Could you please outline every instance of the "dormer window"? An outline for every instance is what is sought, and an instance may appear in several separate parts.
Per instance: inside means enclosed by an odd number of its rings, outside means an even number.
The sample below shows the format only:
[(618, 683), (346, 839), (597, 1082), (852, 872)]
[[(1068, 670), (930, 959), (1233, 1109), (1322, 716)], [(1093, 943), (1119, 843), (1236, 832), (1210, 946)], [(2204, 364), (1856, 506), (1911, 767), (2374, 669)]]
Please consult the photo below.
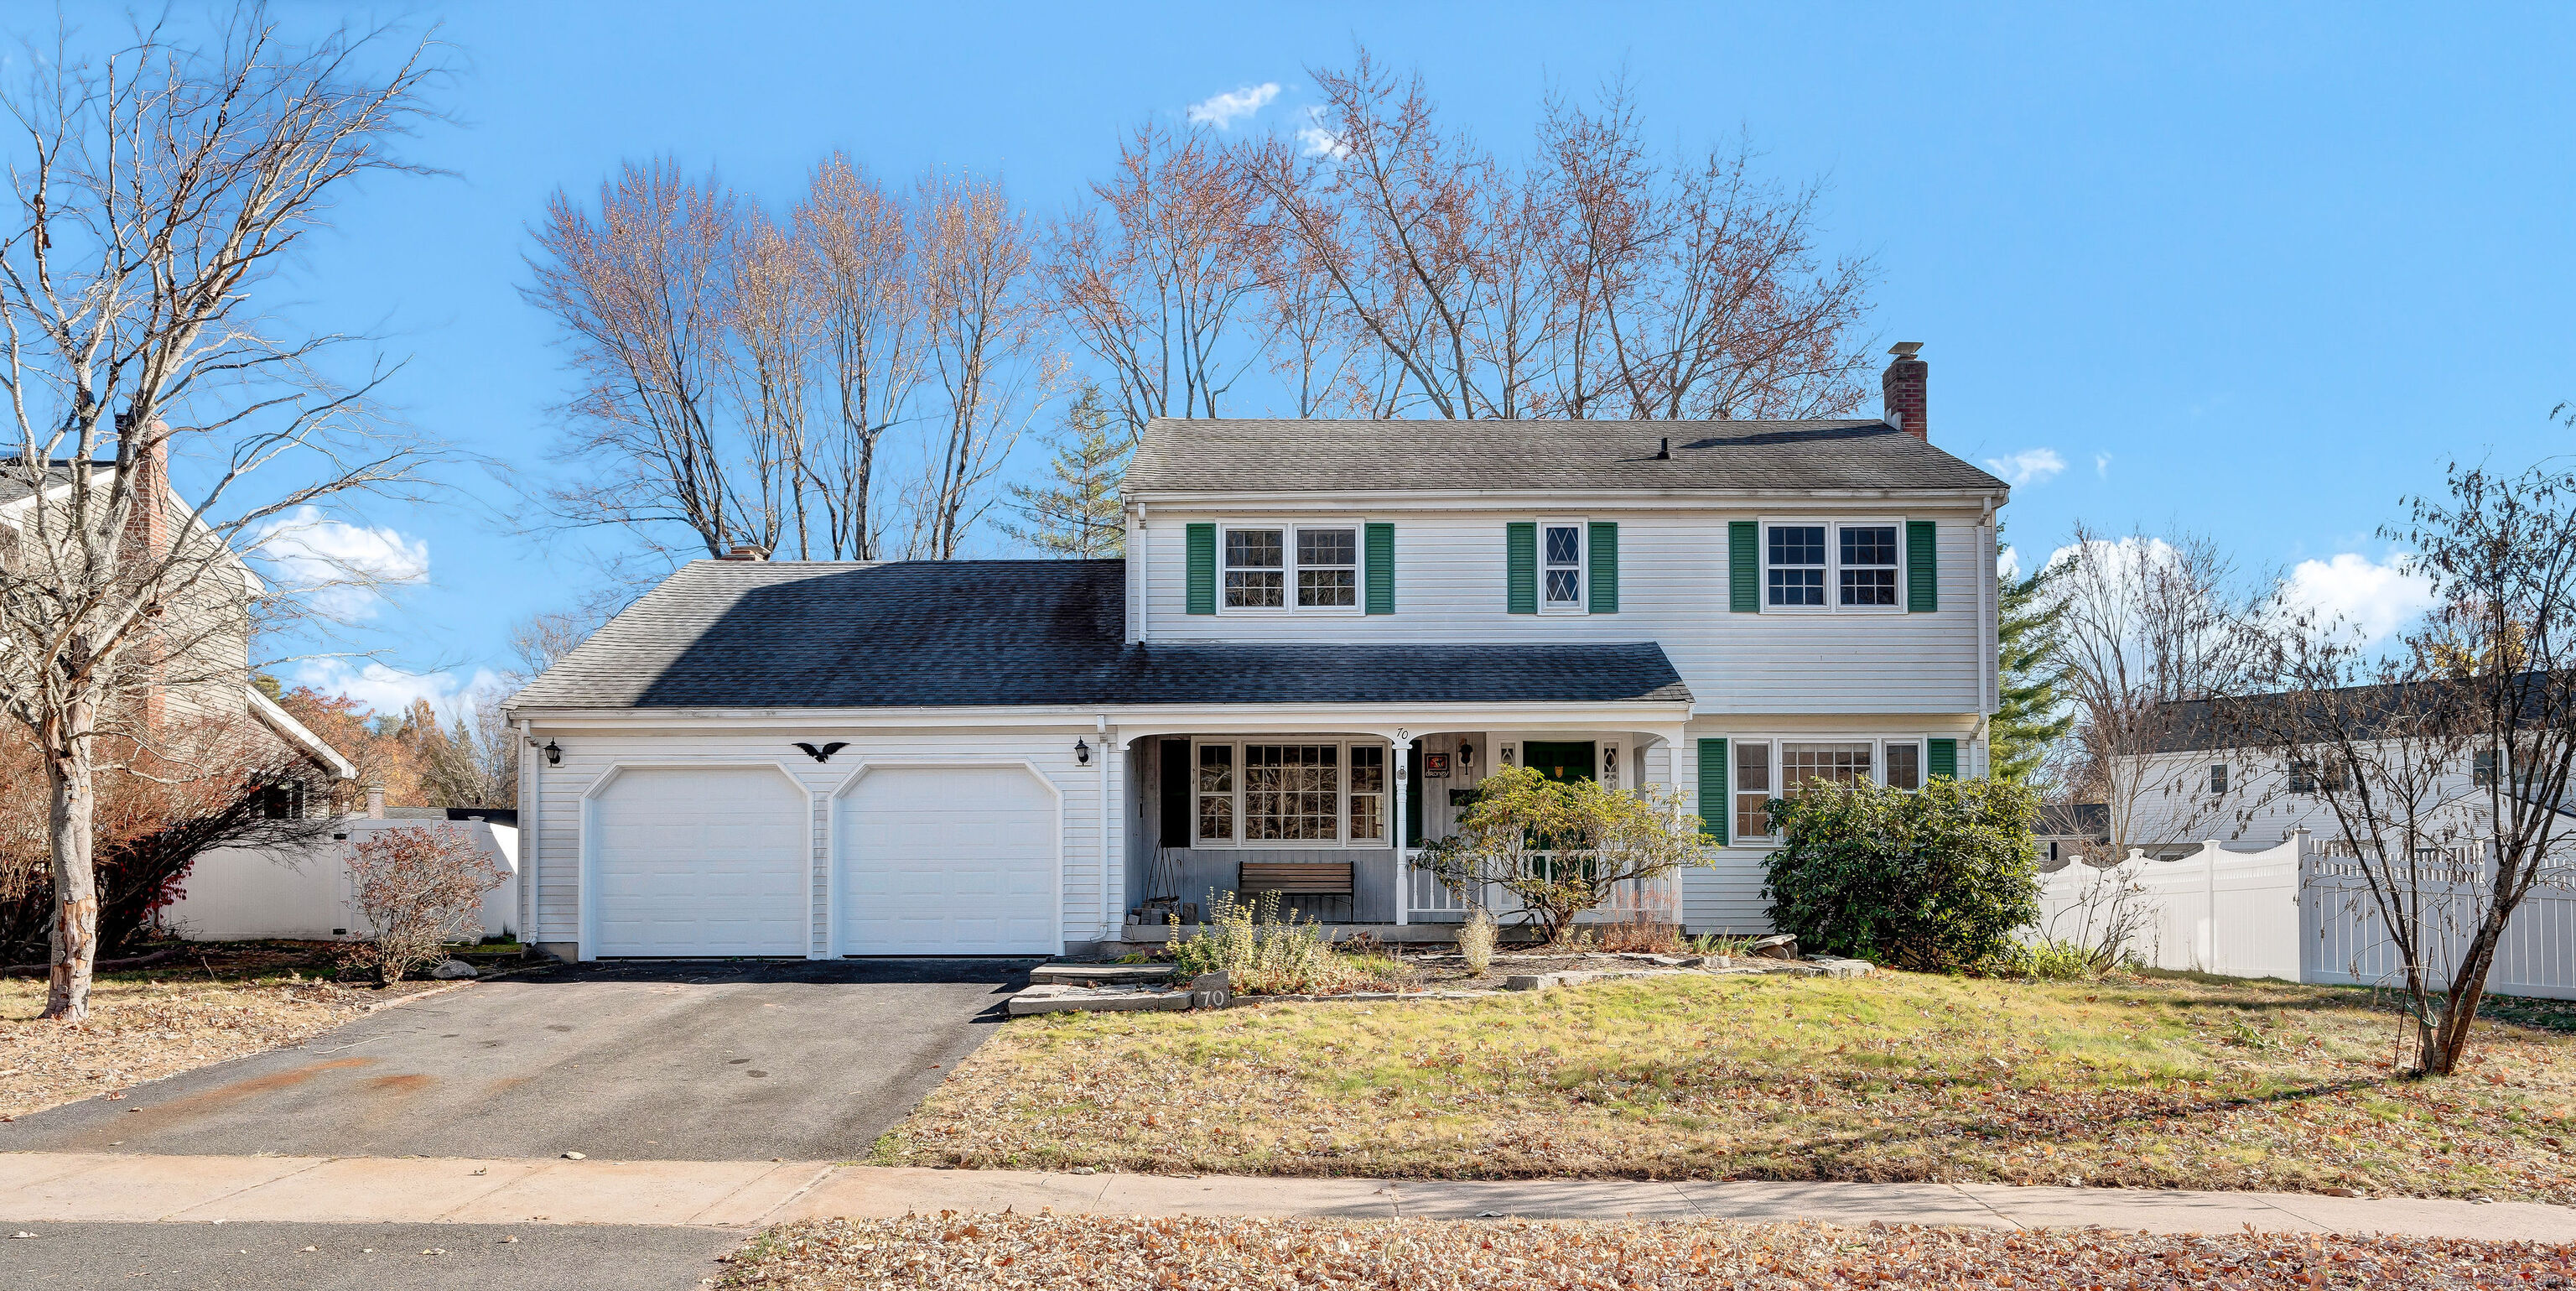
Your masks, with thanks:
[(1350, 526), (1225, 526), (1222, 538), (1222, 607), (1228, 612), (1322, 611), (1355, 613), (1359, 607), (1360, 568), (1358, 530)]

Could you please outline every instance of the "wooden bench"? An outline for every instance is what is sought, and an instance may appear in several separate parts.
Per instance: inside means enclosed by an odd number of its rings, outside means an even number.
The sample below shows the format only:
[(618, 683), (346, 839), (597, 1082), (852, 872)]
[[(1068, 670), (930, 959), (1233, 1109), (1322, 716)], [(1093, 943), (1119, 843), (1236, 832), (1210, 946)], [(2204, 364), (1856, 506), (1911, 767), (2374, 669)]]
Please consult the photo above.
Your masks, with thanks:
[(1239, 866), (1238, 890), (1246, 897), (1268, 892), (1291, 896), (1320, 896), (1354, 900), (1354, 866), (1349, 863), (1262, 862), (1242, 862)]

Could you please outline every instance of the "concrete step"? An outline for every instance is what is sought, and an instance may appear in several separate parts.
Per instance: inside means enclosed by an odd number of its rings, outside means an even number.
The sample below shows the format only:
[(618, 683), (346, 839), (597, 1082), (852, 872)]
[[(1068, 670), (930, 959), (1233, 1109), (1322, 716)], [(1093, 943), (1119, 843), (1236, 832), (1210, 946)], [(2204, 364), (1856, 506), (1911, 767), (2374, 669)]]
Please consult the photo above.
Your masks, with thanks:
[(1039, 966), (1030, 972), (1031, 985), (1100, 984), (1141, 984), (1166, 982), (1173, 976), (1175, 969), (1172, 964), (1091, 964), (1058, 963)]

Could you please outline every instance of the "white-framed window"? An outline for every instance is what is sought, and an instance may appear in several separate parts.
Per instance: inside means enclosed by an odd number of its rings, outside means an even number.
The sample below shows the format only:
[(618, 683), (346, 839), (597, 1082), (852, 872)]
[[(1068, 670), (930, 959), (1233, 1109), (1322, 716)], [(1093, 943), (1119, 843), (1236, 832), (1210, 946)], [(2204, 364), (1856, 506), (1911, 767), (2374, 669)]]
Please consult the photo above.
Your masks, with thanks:
[(2207, 792), (2212, 796), (2224, 796), (2229, 790), (2229, 766), (2224, 763), (2213, 763), (2207, 767)]
[(1923, 746), (1919, 741), (1892, 740), (1882, 743), (1882, 782), (1888, 787), (1903, 790), (1921, 789), (1923, 782)]
[(1903, 523), (1893, 519), (1770, 519), (1762, 522), (1763, 602), (1764, 611), (1836, 613), (1902, 612)]
[(1732, 744), (1734, 762), (1734, 836), (1735, 840), (1766, 839), (1772, 835), (1764, 805), (1773, 795), (1772, 757), (1773, 745), (1769, 740), (1739, 740)]
[(1273, 738), (1195, 742), (1198, 846), (1297, 847), (1383, 846), (1388, 834), (1388, 748), (1383, 742)]
[(1538, 527), (1540, 567), (1540, 612), (1545, 613), (1580, 613), (1584, 611), (1588, 568), (1584, 522), (1572, 519), (1540, 520)]
[(1244, 524), (1223, 524), (1220, 538), (1221, 588), (1220, 613), (1359, 613), (1359, 527), (1351, 524)]
[(1764, 806), (1769, 799), (1796, 796), (1817, 779), (1839, 784), (1870, 782), (1904, 790), (1919, 790), (1928, 779), (1927, 744), (1922, 736), (1817, 737), (1778, 733), (1730, 735), (1732, 843), (1767, 841), (1772, 837)]

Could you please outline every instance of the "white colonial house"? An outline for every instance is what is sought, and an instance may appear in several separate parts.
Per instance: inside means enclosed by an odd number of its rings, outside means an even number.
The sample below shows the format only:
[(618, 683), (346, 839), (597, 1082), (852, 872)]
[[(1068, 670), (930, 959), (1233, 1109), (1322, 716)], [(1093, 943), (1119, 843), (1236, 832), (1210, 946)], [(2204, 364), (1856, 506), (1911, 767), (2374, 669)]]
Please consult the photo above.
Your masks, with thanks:
[(1281, 890), (1299, 908), (1396, 937), (1461, 918), (1462, 902), (1411, 866), (1417, 848), (1449, 830), (1457, 798), (1500, 765), (1675, 788), (1723, 847), (1720, 863), (1636, 900), (1698, 932), (1762, 930), (1763, 799), (1815, 775), (1914, 786), (1935, 775), (1981, 775), (1995, 690), (1995, 523), (2007, 486), (1927, 441), (1923, 365), (1907, 344), (1886, 372), (1887, 419), (1697, 422), (1154, 421), (1125, 476), (1126, 560), (851, 563), (709, 559), (685, 565), (513, 699), (510, 713), (528, 748), (521, 788), (523, 929), (567, 957), (1051, 954), (1160, 936), (1160, 911), (1227, 891)]

